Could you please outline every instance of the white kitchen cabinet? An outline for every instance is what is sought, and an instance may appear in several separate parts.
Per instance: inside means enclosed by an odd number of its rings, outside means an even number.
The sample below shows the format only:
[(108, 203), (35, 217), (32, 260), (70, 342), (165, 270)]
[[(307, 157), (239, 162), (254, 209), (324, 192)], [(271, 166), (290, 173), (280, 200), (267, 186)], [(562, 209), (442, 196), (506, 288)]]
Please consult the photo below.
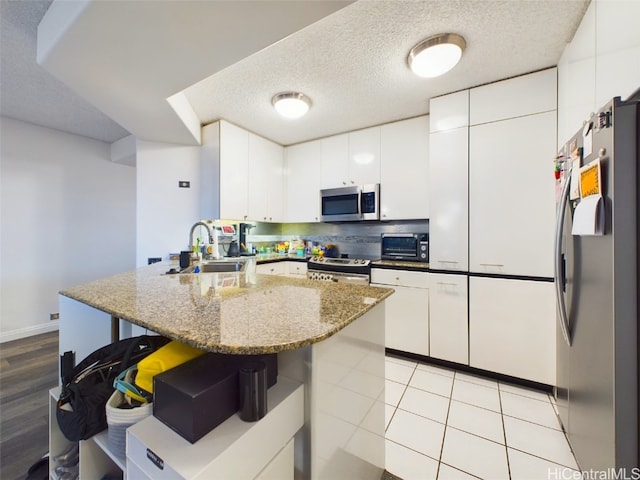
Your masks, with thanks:
[[(625, 2), (599, 1), (596, 5), (596, 57), (597, 67), (594, 72), (596, 89), (595, 96), (595, 109), (599, 108), (613, 97), (618, 96), (625, 99), (632, 95), (638, 88), (640, 84), (640, 37), (638, 33), (638, 18), (640, 18), (640, 3), (636, 1)], [(573, 128), (577, 128), (580, 124), (576, 124)]]
[[(556, 148), (556, 116), (554, 111), (470, 127), (469, 141), (469, 270), (473, 272), (546, 277), (553, 277), (553, 247), (555, 208), (555, 185), (552, 162)], [(438, 221), (434, 219), (431, 228), (437, 228)]]
[(373, 127), (349, 133), (349, 183), (357, 185), (380, 183), (380, 145), (381, 131), (380, 127)]
[(386, 347), (406, 352), (429, 356), (429, 287), (428, 272), (414, 272), (399, 270), (390, 270), (373, 268), (371, 274), (371, 282), (373, 286), (392, 287), (396, 292), (385, 300), (385, 323)]
[(469, 171), (468, 128), (463, 127), (430, 134), (429, 175), (431, 180), (429, 190), (430, 220), (429, 225), (430, 235), (429, 256), (431, 268), (438, 270), (468, 271), (469, 219), (468, 180)]
[(322, 139), (321, 188), (335, 188), (347, 186), (380, 183), (380, 127), (369, 128)]
[(380, 220), (421, 219), (429, 219), (429, 116), (422, 116), (406, 120), (387, 124), (380, 127), (380, 180), (381, 186), (380, 209)]
[(256, 273), (262, 274), (275, 275), (287, 275), (287, 269), (286, 262), (270, 262), (272, 263), (260, 264), (256, 265)]
[(225, 121), (220, 121), (220, 155), (219, 159), (220, 165), (220, 218), (247, 220), (249, 211), (248, 199), (249, 179), (249, 132)]
[(306, 278), (307, 274), (307, 263), (294, 261), (286, 262), (286, 275), (291, 277), (302, 278)]
[(462, 91), (430, 99), (429, 105), (430, 123), (430, 132), (433, 133), (461, 127), (465, 127), (469, 125), (469, 90), (462, 90)]
[(471, 366), (549, 385), (555, 385), (556, 367), (556, 340), (554, 283), (549, 282), (470, 277), (469, 282), (469, 320), (470, 336), (469, 357)]
[(464, 275), (442, 274), (429, 273), (429, 353), (431, 357), (468, 365), (469, 361), (468, 299), (468, 277)]
[(320, 197), (319, 193), (321, 188), (320, 176), (316, 174), (322, 162), (322, 140), (318, 140), (290, 146), (285, 148), (286, 166), (286, 202), (285, 221), (293, 223), (307, 223), (320, 222)]
[(248, 219), (265, 222), (282, 222), (284, 218), (284, 203), (283, 199), (284, 181), (283, 163), (284, 159), (284, 151), (283, 147), (271, 141), (249, 132), (248, 137), (248, 166)]
[(552, 68), (470, 89), (469, 106), (469, 113), (470, 125), (476, 125), (543, 112), (555, 111), (557, 107), (557, 68)]
[[(320, 170), (321, 188), (334, 188), (347, 186), (349, 178), (349, 148), (349, 137), (346, 133), (321, 139), (321, 155)], [(314, 170), (310, 169), (307, 174), (314, 175)]]

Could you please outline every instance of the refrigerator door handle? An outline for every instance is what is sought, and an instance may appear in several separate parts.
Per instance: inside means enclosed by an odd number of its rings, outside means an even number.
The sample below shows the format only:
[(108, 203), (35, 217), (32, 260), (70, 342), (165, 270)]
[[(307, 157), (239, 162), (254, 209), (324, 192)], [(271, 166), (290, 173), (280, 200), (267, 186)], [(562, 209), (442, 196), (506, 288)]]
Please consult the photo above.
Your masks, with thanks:
[(557, 217), (555, 245), (554, 278), (560, 325), (563, 336), (568, 346), (571, 346), (571, 341), (570, 330), (564, 295), (566, 276), (564, 262), (564, 256), (562, 253), (562, 245), (563, 231), (570, 186), (571, 171), (569, 170), (565, 175), (566, 180), (561, 193), (558, 206)]

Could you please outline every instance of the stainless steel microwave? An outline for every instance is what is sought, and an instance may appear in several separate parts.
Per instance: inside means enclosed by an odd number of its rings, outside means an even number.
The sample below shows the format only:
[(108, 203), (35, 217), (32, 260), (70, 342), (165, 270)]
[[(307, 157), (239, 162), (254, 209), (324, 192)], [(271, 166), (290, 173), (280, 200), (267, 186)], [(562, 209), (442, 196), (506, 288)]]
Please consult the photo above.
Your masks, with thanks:
[(388, 260), (416, 261), (421, 262), (429, 262), (429, 237), (428, 233), (383, 233), (381, 237), (381, 258)]
[(320, 190), (321, 212), (321, 220), (325, 222), (348, 221), (379, 220), (379, 206), (380, 202), (379, 195), (380, 189), (379, 184), (364, 185), (327, 189)]

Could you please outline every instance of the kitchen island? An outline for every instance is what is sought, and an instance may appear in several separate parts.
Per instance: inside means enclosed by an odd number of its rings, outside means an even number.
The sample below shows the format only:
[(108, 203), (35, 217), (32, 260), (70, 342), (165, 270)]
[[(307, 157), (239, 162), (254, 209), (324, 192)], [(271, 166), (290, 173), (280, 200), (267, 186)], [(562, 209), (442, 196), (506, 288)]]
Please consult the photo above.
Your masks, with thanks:
[(60, 291), (60, 327), (61, 349), (78, 342), (78, 328), (106, 331), (104, 324), (114, 318), (207, 351), (229, 354), (278, 353), (279, 376), (304, 384), (304, 424), (295, 436), (295, 467), (301, 478), (379, 478), (384, 466), (384, 301), (394, 291), (389, 289), (257, 274), (249, 272), (182, 274), (167, 275), (168, 264), (154, 264), (139, 269)]

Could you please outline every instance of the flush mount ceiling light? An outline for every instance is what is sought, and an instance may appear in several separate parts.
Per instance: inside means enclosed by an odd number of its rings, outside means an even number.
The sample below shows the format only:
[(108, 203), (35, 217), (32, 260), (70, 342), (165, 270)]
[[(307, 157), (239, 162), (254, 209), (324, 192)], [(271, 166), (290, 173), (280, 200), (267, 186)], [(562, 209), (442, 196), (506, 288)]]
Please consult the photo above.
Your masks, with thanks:
[(309, 109), (311, 105), (311, 101), (308, 97), (301, 93), (295, 92), (283, 92), (275, 95), (272, 99), (272, 104), (278, 113), (287, 118), (298, 118), (304, 115)]
[(412, 48), (408, 56), (408, 62), (409, 66), (414, 73), (419, 76), (429, 78), (436, 77), (445, 73), (452, 69), (459, 61), (466, 46), (466, 42), (462, 36), (452, 33), (445, 33), (432, 36), (422, 41)]

